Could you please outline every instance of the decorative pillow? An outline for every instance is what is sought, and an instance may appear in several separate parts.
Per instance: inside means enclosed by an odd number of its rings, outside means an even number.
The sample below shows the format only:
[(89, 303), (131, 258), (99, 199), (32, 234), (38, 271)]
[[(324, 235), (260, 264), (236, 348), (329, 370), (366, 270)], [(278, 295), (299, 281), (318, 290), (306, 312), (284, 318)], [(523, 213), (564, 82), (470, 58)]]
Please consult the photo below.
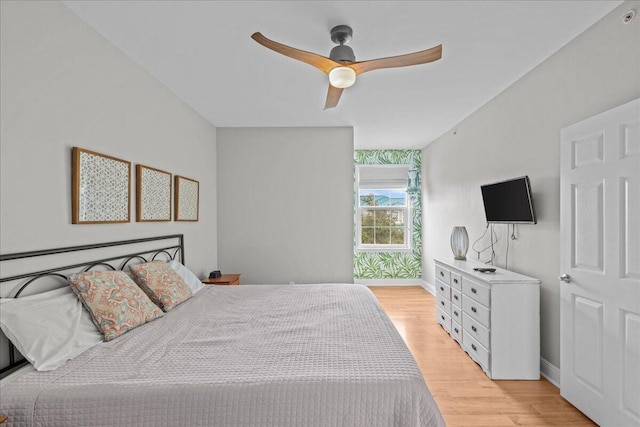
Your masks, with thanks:
[(33, 364), (34, 368), (39, 371), (46, 371), (55, 369), (97, 344), (103, 341), (103, 336), (93, 323), (89, 313), (84, 308), (69, 286), (42, 293), (18, 298), (0, 298), (0, 327), (7, 337), (24, 357)]
[(173, 260), (167, 263), (172, 269), (178, 273), (185, 282), (188, 285), (192, 292), (194, 294), (205, 287), (201, 280), (197, 278), (197, 276), (177, 260)]
[(134, 274), (136, 282), (144, 291), (150, 299), (166, 312), (169, 311), (182, 302), (190, 298), (193, 294), (190, 288), (176, 272), (163, 261), (155, 261), (147, 263), (130, 266), (130, 271)]
[(90, 271), (69, 276), (71, 288), (89, 312), (95, 325), (103, 332), (105, 341), (110, 341), (130, 330), (163, 315), (161, 311), (123, 271)]

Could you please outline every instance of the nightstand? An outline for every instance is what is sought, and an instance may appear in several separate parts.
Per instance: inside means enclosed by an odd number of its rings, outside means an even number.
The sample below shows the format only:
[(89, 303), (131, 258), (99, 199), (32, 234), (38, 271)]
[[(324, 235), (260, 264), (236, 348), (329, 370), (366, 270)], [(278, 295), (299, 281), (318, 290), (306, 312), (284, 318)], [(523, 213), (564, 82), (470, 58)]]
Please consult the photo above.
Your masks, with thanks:
[(240, 274), (224, 274), (218, 278), (211, 278), (203, 279), (201, 283), (208, 285), (240, 285)]

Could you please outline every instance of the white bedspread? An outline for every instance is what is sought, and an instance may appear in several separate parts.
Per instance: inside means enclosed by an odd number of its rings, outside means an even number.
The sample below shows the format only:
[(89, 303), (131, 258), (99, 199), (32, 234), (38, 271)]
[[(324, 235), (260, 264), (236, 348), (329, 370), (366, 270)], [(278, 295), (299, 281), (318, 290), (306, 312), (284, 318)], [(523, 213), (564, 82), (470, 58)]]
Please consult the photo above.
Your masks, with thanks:
[(9, 415), (9, 425), (86, 426), (134, 425), (139, 426), (232, 426), (291, 427), (360, 426), (366, 427), (441, 426), (444, 421), (409, 350), (369, 289), (358, 285), (245, 285), (232, 287), (209, 286), (161, 318), (136, 329), (113, 341), (99, 344), (54, 371), (28, 373), (0, 387), (0, 413)]

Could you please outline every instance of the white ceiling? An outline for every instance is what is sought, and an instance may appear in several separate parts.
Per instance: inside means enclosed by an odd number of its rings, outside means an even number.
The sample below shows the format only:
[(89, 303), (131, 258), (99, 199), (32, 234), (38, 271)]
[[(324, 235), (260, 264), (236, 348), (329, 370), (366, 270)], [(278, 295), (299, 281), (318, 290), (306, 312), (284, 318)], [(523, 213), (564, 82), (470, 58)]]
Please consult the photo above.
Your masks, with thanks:
[[(63, 1), (69, 8), (214, 125), (220, 127), (297, 127), (354, 126), (355, 149), (397, 148), (421, 148), (443, 134), (619, 5), (621, 1), (504, 1), (125, 1)], [(443, 58), (437, 62), (405, 68), (378, 70), (360, 76), (354, 86), (345, 90), (336, 109), (323, 110), (328, 83), (326, 75), (311, 66), (280, 55), (259, 45), (249, 37), (257, 30), (269, 38), (294, 47), (328, 56), (332, 46), (328, 31), (337, 24), (351, 25), (355, 33), (350, 44), (359, 60), (392, 56), (425, 49), (443, 43)]]

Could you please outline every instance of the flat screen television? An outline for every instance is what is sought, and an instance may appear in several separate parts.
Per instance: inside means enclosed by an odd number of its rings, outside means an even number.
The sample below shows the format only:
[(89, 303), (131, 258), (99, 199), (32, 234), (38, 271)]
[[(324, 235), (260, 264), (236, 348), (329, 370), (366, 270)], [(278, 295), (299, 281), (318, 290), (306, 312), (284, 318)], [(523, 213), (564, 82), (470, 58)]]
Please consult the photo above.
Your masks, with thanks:
[(527, 224), (536, 224), (536, 220), (531, 192), (531, 188), (528, 175), (523, 177), (481, 186), (481, 189), (485, 211), (486, 219), (488, 223)]

